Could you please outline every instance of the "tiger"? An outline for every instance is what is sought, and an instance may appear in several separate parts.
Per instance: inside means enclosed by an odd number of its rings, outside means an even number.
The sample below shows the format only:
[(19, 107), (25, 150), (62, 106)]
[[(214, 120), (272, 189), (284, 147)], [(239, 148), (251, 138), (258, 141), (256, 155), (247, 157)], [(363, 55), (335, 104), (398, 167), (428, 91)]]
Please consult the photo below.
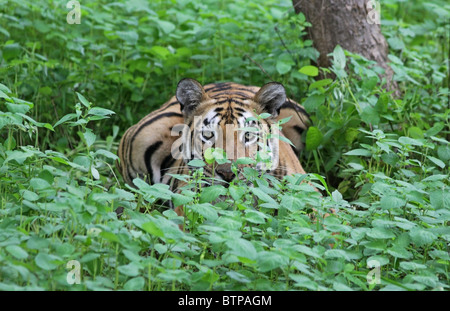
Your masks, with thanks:
[[(119, 144), (117, 167), (126, 183), (135, 188), (133, 180), (138, 177), (145, 179), (150, 184), (163, 183), (169, 185), (173, 192), (181, 187), (179, 179), (174, 179), (173, 174), (186, 174), (194, 168), (187, 164), (194, 158), (204, 158), (204, 151), (209, 147), (221, 145), (229, 161), (215, 166), (208, 164), (204, 167), (204, 174), (208, 177), (212, 177), (226, 186), (236, 178), (243, 178), (236, 175), (231, 163), (241, 157), (254, 156), (261, 148), (255, 146), (267, 145), (272, 161), (264, 169), (270, 174), (278, 178), (297, 173), (306, 174), (298, 158), (299, 153), (303, 150), (302, 135), (310, 126), (310, 118), (304, 107), (287, 97), (285, 87), (279, 82), (270, 82), (260, 87), (244, 85), (232, 82), (213, 83), (202, 86), (196, 79), (184, 78), (178, 82), (174, 96), (158, 109), (148, 114), (137, 123), (126, 130)], [(264, 142), (260, 135), (244, 130), (249, 128), (267, 132), (275, 128), (274, 124), (281, 120), (285, 120), (279, 135), (288, 139), (268, 138)], [(258, 118), (256, 116), (266, 114), (266, 118)], [(241, 171), (247, 165), (239, 165)]]

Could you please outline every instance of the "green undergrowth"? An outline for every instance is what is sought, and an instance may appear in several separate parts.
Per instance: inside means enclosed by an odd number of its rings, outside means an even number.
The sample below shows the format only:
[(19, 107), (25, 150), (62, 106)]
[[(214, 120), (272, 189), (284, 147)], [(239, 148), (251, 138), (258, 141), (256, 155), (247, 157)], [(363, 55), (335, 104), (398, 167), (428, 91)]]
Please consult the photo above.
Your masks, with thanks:
[[(364, 145), (345, 154), (352, 159), (346, 172), (354, 175), (361, 189), (357, 200), (349, 203), (337, 189), (331, 192), (325, 180), (318, 174), (288, 176), (281, 181), (250, 168), (245, 169), (246, 180), (232, 183), (227, 189), (221, 185), (210, 185), (202, 175), (202, 160), (191, 164), (200, 168), (195, 174), (176, 177), (188, 181), (188, 188), (173, 194), (167, 185), (157, 184), (151, 186), (138, 178), (134, 182), (138, 189), (123, 187), (117, 182), (105, 189), (116, 157), (111, 148), (112, 135), (103, 144), (88, 127), (89, 122), (103, 122), (113, 111), (94, 106), (80, 94), (76, 112), (65, 116), (53, 125), (37, 122), (25, 114), (30, 105), (7, 95), (3, 98), (12, 111), (1, 114), (11, 135), (0, 147), (1, 180), (0, 289), (55, 289), (204, 290), (279, 290), (302, 289), (318, 290), (423, 289), (448, 289), (449, 191), (447, 173), (438, 170), (446, 166), (442, 161), (426, 154), (442, 139), (416, 139), (385, 134), (380, 129), (373, 132), (361, 131), (376, 142), (375, 146)], [(80, 140), (75, 153), (67, 154), (51, 150), (40, 150), (38, 140), (35, 145), (19, 146), (12, 133), (35, 136), (38, 130), (52, 131), (59, 127), (75, 127)], [(184, 205), (186, 217), (181, 217), (157, 204), (161, 201), (171, 200), (175, 206)], [(72, 259), (80, 264), (80, 284), (71, 284), (69, 276)], [(389, 165), (380, 170), (378, 160), (387, 158)], [(365, 156), (371, 164), (367, 169), (360, 163)], [(415, 153), (423, 155), (422, 162), (414, 159)], [(337, 213), (324, 218), (333, 208)], [(312, 185), (323, 191), (322, 197)], [(3, 85), (4, 94), (10, 93)], [(366, 278), (373, 274), (375, 279)]]

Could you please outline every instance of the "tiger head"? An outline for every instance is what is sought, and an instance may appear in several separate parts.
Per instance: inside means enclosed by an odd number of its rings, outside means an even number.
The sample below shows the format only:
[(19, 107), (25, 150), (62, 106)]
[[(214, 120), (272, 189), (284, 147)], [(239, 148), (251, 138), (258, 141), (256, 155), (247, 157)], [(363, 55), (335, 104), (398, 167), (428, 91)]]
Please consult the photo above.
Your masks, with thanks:
[[(179, 150), (186, 165), (193, 159), (205, 159), (205, 151), (210, 148), (224, 149), (228, 162), (214, 165), (210, 164), (204, 167), (204, 175), (222, 180), (225, 184), (240, 176), (236, 176), (231, 163), (240, 158), (260, 159), (266, 157), (267, 161), (256, 163), (256, 170), (274, 171), (279, 162), (278, 133), (278, 127), (274, 125), (274, 119), (278, 114), (281, 107), (286, 101), (286, 93), (282, 84), (274, 82), (269, 83), (260, 88), (255, 94), (245, 94), (233, 92), (223, 92), (210, 97), (198, 81), (191, 79), (183, 79), (177, 84), (176, 97), (181, 106), (181, 110), (184, 117), (184, 128), (181, 138), (172, 150)], [(238, 173), (242, 171), (244, 164), (239, 164)]]

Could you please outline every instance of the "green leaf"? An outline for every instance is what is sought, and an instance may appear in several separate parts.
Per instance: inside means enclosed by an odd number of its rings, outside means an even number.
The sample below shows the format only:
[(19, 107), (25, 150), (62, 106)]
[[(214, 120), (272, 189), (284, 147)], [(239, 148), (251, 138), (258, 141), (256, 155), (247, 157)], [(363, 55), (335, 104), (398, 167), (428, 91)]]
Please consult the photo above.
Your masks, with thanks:
[(176, 207), (184, 205), (189, 203), (193, 201), (194, 197), (175, 193), (175, 194), (172, 195), (172, 202), (174, 205), (174, 207)]
[(295, 282), (294, 286), (308, 289), (313, 291), (317, 291), (318, 287), (318, 284), (306, 276), (297, 274), (290, 274), (289, 276), (292, 280), (296, 281)]
[(401, 144), (406, 145), (422, 146), (423, 144), (422, 142), (416, 139), (411, 138), (403, 136), (398, 139), (398, 140)]
[(214, 153), (214, 148), (207, 148), (204, 153), (204, 158), (207, 164), (212, 164), (216, 161), (215, 160), (213, 153)]
[(54, 131), (53, 127), (48, 123), (43, 123), (35, 121), (35, 120), (28, 116), (22, 113), (16, 113), (16, 115), (18, 115), (24, 118), (29, 121), (33, 124), (38, 127), (44, 127), (50, 130)]
[(151, 189), (149, 184), (143, 180), (139, 178), (135, 178), (134, 180), (133, 178), (133, 183), (137, 188), (141, 190), (146, 191), (150, 189)]
[(13, 113), (20, 113), (25, 114), (32, 108), (28, 105), (24, 104), (16, 104), (5, 102), (7, 103), (5, 103), (8, 110), (9, 111)]
[(430, 231), (425, 229), (419, 228), (413, 228), (409, 233), (410, 236), (413, 243), (420, 247), (425, 245), (429, 245), (435, 241), (437, 237)]
[(287, 73), (291, 70), (293, 65), (295, 65), (295, 63), (289, 53), (284, 53), (280, 55), (277, 60), (276, 67), (277, 70), (280, 75), (283, 75)]
[(307, 112), (311, 113), (316, 111), (320, 106), (324, 104), (325, 100), (325, 95), (321, 94), (316, 94), (309, 96), (303, 103), (303, 105)]
[(140, 256), (139, 255), (135, 250), (134, 252), (130, 250), (126, 249), (125, 249), (122, 251), (126, 258), (127, 257), (130, 261), (135, 262), (139, 262), (144, 258)]
[(354, 156), (368, 156), (368, 157), (372, 156), (372, 152), (366, 149), (355, 149), (353, 150), (352, 150), (343, 154), (343, 155)]
[(96, 140), (96, 136), (92, 131), (91, 129), (86, 129), (86, 132), (83, 133), (83, 136), (86, 142), (86, 145), (89, 147), (91, 147), (95, 141)]
[(101, 155), (113, 160), (116, 160), (120, 158), (115, 154), (107, 150), (102, 149), (98, 149), (95, 153), (95, 155)]
[(55, 124), (53, 127), (55, 127), (61, 124), (66, 122), (67, 121), (71, 120), (77, 117), (77, 115), (73, 113), (69, 114), (68, 114), (64, 116), (57, 122)]
[(230, 271), (226, 272), (226, 275), (230, 277), (231, 279), (241, 283), (250, 283), (251, 281), (244, 275), (234, 271)]
[(321, 132), (317, 127), (311, 126), (308, 130), (306, 136), (306, 150), (310, 151), (315, 150), (319, 147), (323, 139), (323, 136)]
[(261, 272), (267, 272), (283, 266), (287, 266), (289, 260), (287, 256), (283, 256), (279, 254), (272, 252), (266, 251), (262, 251), (258, 253), (257, 260), (258, 267)]
[(423, 269), (427, 269), (427, 267), (426, 265), (414, 262), (409, 262), (403, 261), (401, 262), (400, 263), (400, 268), (401, 268), (405, 270), (410, 270), (414, 271)]
[(48, 86), (44, 86), (46, 87), (43, 87), (39, 89), (39, 93), (45, 96), (48, 96), (52, 94), (52, 89)]
[(368, 258), (367, 257), (367, 262), (375, 261), (378, 262), (377, 265), (382, 266), (388, 265), (389, 263), (389, 258), (387, 256), (375, 255), (376, 256), (372, 256)]
[(169, 189), (169, 185), (165, 184), (158, 183), (156, 184), (150, 185), (144, 181), (138, 178), (137, 178), (133, 180), (133, 182), (142, 192), (145, 196), (146, 200), (150, 200), (157, 199), (170, 200), (173, 194)]
[(389, 45), (389, 47), (393, 49), (394, 50), (401, 50), (405, 49), (405, 44), (397, 37), (390, 37), (392, 38), (388, 38), (387, 41)]
[(49, 271), (56, 269), (59, 265), (57, 262), (58, 258), (55, 256), (44, 253), (39, 253), (35, 258), (35, 262), (37, 266), (44, 270)]
[(32, 202), (37, 201), (39, 199), (39, 195), (35, 193), (28, 190), (23, 189), (19, 191), (20, 193), (23, 197), (25, 199)]
[(144, 289), (145, 283), (145, 279), (142, 277), (136, 277), (127, 281), (124, 285), (124, 289), (128, 291), (140, 291)]
[(127, 276), (134, 277), (138, 276), (140, 272), (139, 273), (140, 268), (138, 264), (134, 262), (132, 262), (126, 265), (119, 266), (118, 269), (120, 273)]
[(289, 140), (289, 139), (282, 135), (279, 135), (278, 138), (279, 140), (288, 144), (294, 147), (296, 146)]
[(399, 258), (405, 259), (409, 259), (413, 257), (412, 253), (406, 250), (405, 248), (401, 247), (393, 247), (389, 249), (388, 248), (387, 252), (394, 257)]
[(376, 76), (375, 76), (367, 79), (363, 80), (362, 87), (365, 91), (369, 92), (372, 91), (379, 81), (378, 77)]
[(46, 180), (39, 178), (32, 178), (30, 181), (30, 186), (35, 190), (42, 190), (51, 188), (51, 186)]
[(14, 136), (11, 135), (11, 136), (7, 138), (4, 142), (3, 146), (5, 146), (7, 150), (14, 150), (17, 144), (16, 140), (15, 140)]
[(337, 249), (332, 249), (325, 251), (324, 255), (325, 257), (326, 258), (331, 258), (342, 259), (348, 261), (354, 259), (353, 256), (348, 254), (345, 250)]
[(237, 201), (238, 200), (245, 194), (246, 190), (241, 187), (238, 187), (234, 185), (230, 185), (230, 186), (228, 189), (230, 194), (233, 199), (233, 200)]
[(224, 150), (220, 148), (215, 148), (212, 153), (212, 155), (214, 159), (219, 165), (222, 164), (228, 163), (231, 162), (227, 159), (227, 155), (225, 151), (226, 150)]
[(359, 131), (355, 128), (348, 128), (345, 132), (345, 140), (349, 146), (350, 146), (357, 137), (359, 133)]
[(239, 239), (229, 239), (226, 243), (226, 244), (231, 251), (231, 253), (239, 257), (246, 258), (251, 260), (255, 260), (258, 256), (257, 252), (255, 248), (251, 242), (241, 238), (237, 238)]
[(227, 194), (227, 190), (224, 186), (220, 185), (215, 185), (205, 188), (203, 188), (202, 191), (200, 199), (200, 203), (208, 203), (212, 202), (218, 198), (219, 196)]
[(437, 152), (438, 150), (438, 155), (441, 160), (447, 162), (450, 160), (450, 146), (448, 145), (444, 146), (439, 146)]
[(410, 277), (413, 279), (412, 280), (425, 285), (431, 288), (436, 288), (438, 279), (435, 275), (414, 275)]
[(435, 141), (437, 141), (443, 143), (445, 145), (449, 145), (450, 143), (448, 140), (440, 138), (433, 136), (430, 137), (430, 138)]
[(381, 208), (384, 209), (389, 210), (403, 207), (406, 205), (406, 201), (403, 199), (395, 196), (391, 196), (387, 195), (388, 196), (383, 196), (383, 197), (380, 201)]
[(100, 232), (99, 236), (104, 238), (112, 242), (119, 242), (119, 239), (117, 235), (111, 232), (105, 231), (101, 231), (103, 232)]
[(0, 91), (5, 92), (2, 94), (10, 94), (12, 93), (10, 89), (6, 86), (5, 85), (0, 83)]
[(89, 170), (91, 165), (91, 161), (89, 157), (85, 156), (77, 156), (73, 159), (73, 163), (83, 168), (87, 171)]
[(341, 46), (339, 45), (337, 45), (334, 50), (332, 54), (333, 56), (333, 63), (336, 68), (337, 69), (341, 69), (341, 70), (345, 69), (346, 63), (346, 58), (345, 53)]
[(381, 159), (386, 163), (392, 166), (395, 166), (398, 161), (400, 160), (399, 156), (394, 153), (390, 153), (388, 154), (383, 154), (381, 155)]
[(256, 224), (263, 224), (267, 221), (264, 220), (268, 217), (263, 213), (258, 211), (246, 210), (245, 211), (245, 219), (250, 222)]
[[(436, 210), (441, 209), (449, 209), (450, 207), (450, 192), (446, 191), (444, 189), (440, 190), (436, 190), (430, 193), (430, 200), (432, 207), (436, 209)], [(448, 175), (445, 177), (448, 178)]]
[(8, 62), (8, 61), (13, 59), (20, 55), (22, 48), (19, 43), (10, 43), (12, 44), (8, 44), (3, 47), (2, 54), (3, 58)]
[(48, 240), (35, 235), (34, 235), (27, 241), (26, 246), (29, 249), (41, 250), (47, 248), (50, 242)]
[(395, 236), (395, 234), (391, 230), (384, 228), (380, 227), (376, 227), (374, 228), (373, 228), (369, 231), (367, 233), (368, 236), (376, 239), (387, 239), (394, 238)]
[(321, 254), (320, 256), (316, 251), (309, 247), (305, 245), (296, 245), (295, 249), (300, 252), (306, 255), (318, 259), (316, 258), (321, 258)]
[(205, 203), (201, 204), (195, 204), (189, 207), (191, 209), (195, 212), (199, 214), (209, 220), (213, 221), (217, 220), (218, 216), (217, 211), (216, 211), (214, 206), (208, 203)]
[(139, 38), (138, 32), (131, 30), (128, 31), (116, 31), (116, 34), (126, 43), (130, 45), (135, 45), (137, 42)]
[(380, 121), (380, 119), (378, 111), (373, 107), (369, 105), (367, 105), (360, 114), (362, 121), (368, 124), (378, 125)]
[(445, 167), (445, 163), (439, 159), (436, 158), (432, 156), (427, 156), (428, 159), (441, 168), (444, 168)]
[(268, 113), (263, 113), (259, 115), (259, 118), (262, 119), (266, 119), (272, 116), (272, 114)]
[(153, 222), (147, 222), (141, 225), (141, 227), (142, 229), (151, 235), (158, 237), (163, 237), (164, 235), (163, 231)]
[(176, 27), (174, 24), (168, 21), (159, 20), (158, 18), (157, 23), (158, 25), (165, 34), (168, 34), (174, 31)]
[(244, 165), (255, 164), (255, 161), (253, 159), (245, 157), (241, 157), (243, 158), (239, 158), (234, 162), (238, 165)]
[(288, 122), (289, 122), (292, 117), (293, 116), (288, 116), (290, 117), (287, 117), (277, 121), (278, 126), (279, 125), (282, 125)]
[(2, 98), (12, 101), (10, 97), (4, 92), (0, 89), (0, 98)]
[(166, 59), (169, 54), (170, 56), (170, 51), (165, 47), (161, 46), (157, 46), (155, 45), (154, 47), (153, 45), (149, 51), (151, 51), (149, 52), (161, 59)]
[(76, 91), (77, 96), (81, 103), (82, 104), (87, 108), (90, 108), (91, 104), (83, 95), (77, 92)]
[(85, 254), (80, 260), (81, 263), (85, 263), (90, 262), (95, 260), (101, 256), (101, 254), (93, 252), (88, 252), (90, 253)]
[(265, 192), (258, 188), (256, 188), (252, 187), (251, 189), (250, 187), (251, 192), (259, 199), (265, 202), (271, 203), (273, 204), (278, 205), (275, 200), (271, 197)]
[(28, 258), (28, 253), (19, 246), (17, 245), (9, 245), (5, 248), (6, 250), (6, 251), (16, 258), (20, 260)]
[(408, 135), (413, 138), (416, 139), (423, 139), (424, 137), (423, 131), (418, 127), (413, 126), (408, 129)]
[(91, 166), (91, 172), (92, 176), (95, 180), (99, 180), (100, 179), (100, 175), (97, 169), (93, 166)]
[(99, 107), (93, 107), (88, 111), (88, 115), (103, 116), (107, 116), (115, 114), (115, 112), (111, 110)]
[(3, 162), (6, 163), (10, 161), (15, 161), (19, 164), (23, 164), (27, 159), (34, 156), (34, 155), (32, 152), (15, 150), (13, 151), (8, 151), (6, 152), (7, 156), (6, 160)]
[(315, 66), (303, 66), (299, 71), (299, 72), (312, 77), (318, 76), (319, 72), (317, 67)]
[(426, 133), (429, 136), (434, 136), (436, 135), (444, 129), (445, 125), (443, 122), (438, 122), (434, 124), (433, 127), (427, 130)]
[(309, 89), (310, 91), (317, 88), (318, 89), (322, 88), (323, 87), (332, 83), (334, 81), (331, 79), (324, 79), (322, 80), (316, 81), (309, 86)]
[(292, 212), (300, 210), (304, 208), (305, 204), (306, 203), (302, 200), (292, 195), (286, 194), (282, 196), (281, 203), (280, 203), (283, 207)]
[(196, 167), (204, 167), (206, 164), (203, 160), (199, 159), (193, 159), (195, 160), (191, 160), (188, 164), (189, 166)]

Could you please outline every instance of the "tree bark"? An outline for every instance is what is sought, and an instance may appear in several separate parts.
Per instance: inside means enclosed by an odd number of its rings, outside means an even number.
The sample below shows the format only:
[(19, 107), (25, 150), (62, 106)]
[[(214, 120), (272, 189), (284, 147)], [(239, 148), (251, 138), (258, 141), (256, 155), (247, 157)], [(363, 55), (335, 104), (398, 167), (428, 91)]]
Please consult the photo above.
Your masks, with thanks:
[(319, 51), (320, 55), (317, 61), (318, 67), (329, 67), (331, 64), (328, 54), (333, 52), (334, 48), (338, 45), (347, 50), (353, 53), (359, 54), (370, 60), (376, 61), (385, 71), (384, 77), (386, 77), (388, 89), (396, 91), (397, 87), (392, 81), (393, 71), (388, 65), (388, 45), (381, 31), (380, 25), (374, 18), (374, 12), (371, 8), (369, 0), (292, 0), (296, 13), (302, 12), (305, 16), (307, 21), (311, 23), (313, 27), (308, 28), (310, 38), (313, 42), (315, 48)]

